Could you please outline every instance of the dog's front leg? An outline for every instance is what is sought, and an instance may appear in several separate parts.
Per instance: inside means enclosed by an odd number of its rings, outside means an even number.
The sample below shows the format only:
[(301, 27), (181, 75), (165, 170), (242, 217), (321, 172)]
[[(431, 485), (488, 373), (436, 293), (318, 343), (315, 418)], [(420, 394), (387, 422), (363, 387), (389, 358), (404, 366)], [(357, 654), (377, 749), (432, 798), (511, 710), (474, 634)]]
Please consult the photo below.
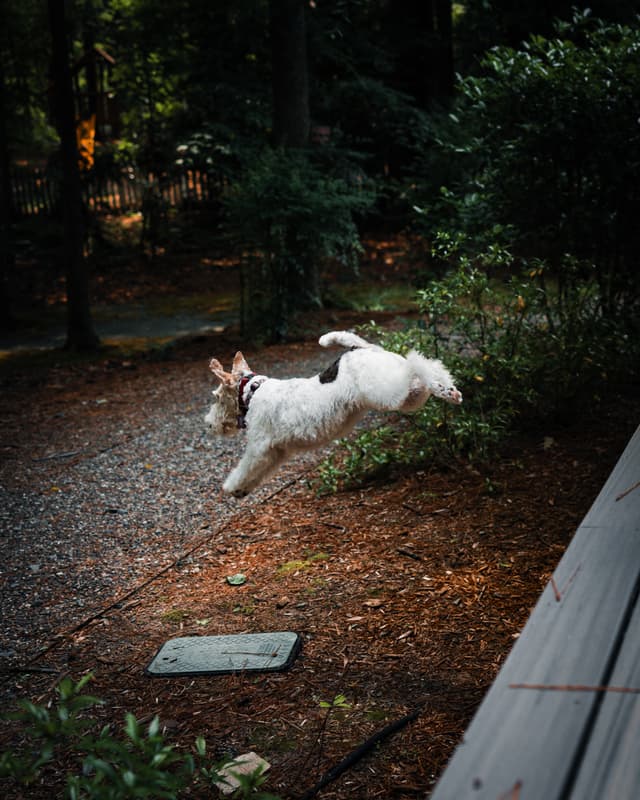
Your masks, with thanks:
[(255, 488), (272, 472), (280, 465), (285, 458), (285, 453), (280, 449), (269, 447), (254, 448), (249, 445), (237, 466), (232, 471), (223, 484), (224, 491), (238, 498), (246, 496)]

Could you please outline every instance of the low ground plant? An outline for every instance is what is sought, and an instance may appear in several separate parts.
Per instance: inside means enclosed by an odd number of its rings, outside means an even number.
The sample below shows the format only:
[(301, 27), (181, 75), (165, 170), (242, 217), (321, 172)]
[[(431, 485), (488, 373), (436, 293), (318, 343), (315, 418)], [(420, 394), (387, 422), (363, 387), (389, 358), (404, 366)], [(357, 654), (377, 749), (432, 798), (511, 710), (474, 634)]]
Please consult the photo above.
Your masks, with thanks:
[[(10, 782), (27, 786), (44, 779), (49, 787), (60, 775), (60, 762), (67, 766), (66, 782), (55, 796), (71, 800), (125, 800), (129, 798), (177, 798), (189, 790), (206, 791), (208, 797), (216, 793), (214, 785), (225, 781), (221, 771), (224, 764), (212, 762), (208, 754), (205, 739), (197, 737), (192, 752), (183, 752), (166, 741), (157, 716), (145, 727), (131, 714), (126, 714), (123, 731), (113, 731), (110, 726), (99, 727), (97, 720), (87, 713), (104, 703), (99, 698), (82, 693), (92, 676), (88, 673), (76, 683), (66, 677), (57, 688), (57, 702), (49, 706), (37, 705), (27, 700), (19, 701), (19, 711), (7, 716), (23, 727), (28, 739), (27, 745), (19, 752), (8, 751), (0, 754), (0, 777), (10, 788)], [(265, 779), (258, 770), (250, 775), (235, 775), (240, 784), (232, 797), (258, 800), (278, 800), (274, 796), (259, 790)]]

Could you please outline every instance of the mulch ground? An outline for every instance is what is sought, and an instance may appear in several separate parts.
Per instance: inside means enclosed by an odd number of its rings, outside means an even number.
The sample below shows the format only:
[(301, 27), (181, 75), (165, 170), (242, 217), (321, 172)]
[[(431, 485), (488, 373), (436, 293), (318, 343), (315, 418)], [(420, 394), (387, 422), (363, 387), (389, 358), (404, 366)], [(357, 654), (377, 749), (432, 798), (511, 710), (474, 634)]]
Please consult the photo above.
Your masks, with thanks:
[[(309, 465), (288, 467), (285, 477), (251, 503), (225, 500), (224, 515), (217, 517), (217, 486), (189, 486), (191, 497), (203, 497), (189, 540), (171, 522), (197, 456), (189, 426), (167, 473), (172, 485), (158, 488), (157, 522), (146, 528), (129, 508), (130, 525), (109, 551), (101, 552), (97, 516), (113, 514), (115, 524), (125, 510), (99, 494), (101, 474), (79, 510), (75, 560), (84, 559), (83, 592), (91, 593), (92, 573), (103, 572), (85, 612), (73, 582), (65, 580), (64, 562), (49, 567), (35, 563), (48, 616), (32, 641), (27, 633), (11, 649), (28, 670), (0, 665), (0, 692), (6, 707), (22, 696), (49, 705), (61, 676), (94, 675), (88, 691), (106, 701), (96, 712), (97, 722), (120, 730), (127, 712), (148, 723), (157, 714), (168, 741), (190, 752), (201, 735), (216, 759), (254, 751), (271, 763), (266, 789), (285, 798), (300, 798), (332, 768), (378, 731), (416, 711), (417, 715), (319, 792), (325, 800), (427, 797), (578, 526), (634, 430), (640, 408), (638, 395), (610, 387), (607, 404), (591, 415), (564, 425), (534, 430), (511, 441), (490, 464), (457, 463), (397, 475), (391, 480), (318, 498)], [(31, 485), (32, 496), (76, 490), (62, 471), (60, 455), (88, 471), (102, 463), (95, 456), (128, 442), (156, 441), (153, 420), (158, 415), (169, 438), (173, 415), (201, 413), (191, 406), (206, 391), (200, 376), (210, 355), (229, 358), (238, 342), (216, 337), (170, 350), (159, 359), (106, 359), (96, 364), (41, 363), (36, 371), (21, 369), (3, 378), (6, 397), (2, 415), (3, 489), (17, 496)], [(302, 650), (288, 672), (181, 678), (150, 678), (144, 670), (161, 644), (175, 636), (294, 630), (302, 639)], [(346, 312), (308, 318), (309, 341), (269, 348), (257, 355), (261, 366), (308, 363), (320, 333), (358, 321)], [(157, 274), (129, 281), (108, 275), (98, 283), (101, 300), (145, 297), (159, 279)], [(13, 798), (51, 798), (73, 764), (70, 756), (45, 771), (41, 781), (25, 790), (10, 786), (4, 793)], [(23, 574), (14, 574), (14, 589), (4, 586), (11, 603), (24, 605), (22, 619), (39, 614)], [(140, 505), (155, 489), (138, 475), (169, 455), (167, 444), (129, 474), (141, 481)], [(25, 746), (24, 732), (13, 723), (0, 725), (0, 750)], [(182, 285), (166, 281), (168, 294), (197, 288), (201, 268), (182, 273)], [(242, 571), (246, 584), (232, 587), (225, 578)], [(340, 709), (326, 709), (338, 694), (346, 698)], [(91, 551), (83, 551), (84, 530), (93, 536)], [(14, 530), (5, 540), (29, 547)], [(8, 552), (2, 574), (11, 575), (12, 553)], [(29, 554), (21, 553), (21, 573), (29, 570)], [(117, 571), (105, 564), (117, 549)], [(114, 468), (132, 470), (124, 455)], [(162, 560), (160, 550), (183, 555)]]
[[(107, 702), (97, 713), (100, 722), (120, 728), (127, 711), (148, 722), (157, 714), (169, 741), (188, 750), (201, 735), (216, 758), (255, 751), (271, 764), (267, 789), (286, 798), (298, 798), (355, 748), (385, 726), (417, 710), (419, 715), (322, 790), (321, 798), (409, 798), (428, 795), (515, 640), (572, 535), (626, 444), (638, 415), (639, 399), (621, 396), (597, 414), (568, 426), (534, 431), (511, 442), (493, 463), (473, 466), (463, 463), (399, 475), (392, 481), (318, 498), (310, 485), (313, 470), (281, 486), (251, 507), (242, 506), (226, 520), (204, 519), (184, 558), (138, 581), (129, 573), (98, 611), (70, 626), (64, 614), (74, 587), (61, 585), (56, 592), (58, 633), (29, 666), (55, 672), (4, 674), (3, 694), (50, 703), (61, 676), (94, 673), (90, 691)], [(288, 672), (183, 678), (150, 678), (144, 673), (152, 655), (172, 637), (280, 630), (297, 631), (304, 645)], [(173, 370), (184, 370), (185, 356), (196, 362), (215, 346), (203, 341), (161, 362), (140, 364), (135, 385), (125, 380), (130, 364), (121, 367), (118, 413), (122, 420), (144, 414), (139, 398), (153, 394)], [(82, 402), (83, 393), (100, 394), (100, 370), (87, 383), (81, 370), (60, 368), (55, 379), (66, 388), (59, 393), (60, 415), (73, 397), (77, 408), (74, 426), (102, 424), (93, 404)], [(59, 764), (28, 790), (12, 789), (12, 797), (49, 797), (67, 764)], [(301, 358), (314, 344), (266, 349), (265, 359)], [(0, 749), (21, 746), (23, 733), (10, 724), (0, 730)], [(47, 388), (33, 377), (24, 387), (35, 400)], [(321, 705), (342, 694), (347, 707), (330, 711)], [(241, 571), (248, 579), (243, 586), (230, 586), (225, 578)], [(55, 416), (55, 395), (47, 397), (47, 417)], [(141, 553), (132, 551), (131, 564)]]

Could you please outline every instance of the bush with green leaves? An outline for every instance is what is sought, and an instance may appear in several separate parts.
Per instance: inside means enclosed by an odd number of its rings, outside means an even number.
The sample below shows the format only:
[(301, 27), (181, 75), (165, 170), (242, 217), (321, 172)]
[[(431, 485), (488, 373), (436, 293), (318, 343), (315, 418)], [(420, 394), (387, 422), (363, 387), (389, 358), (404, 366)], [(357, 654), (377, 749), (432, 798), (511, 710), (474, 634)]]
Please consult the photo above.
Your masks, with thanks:
[(370, 206), (374, 196), (362, 172), (351, 162), (337, 157), (331, 162), (321, 149), (317, 152), (266, 148), (255, 155), (240, 178), (230, 186), (224, 198), (230, 231), (244, 255), (242, 269), (242, 320), (245, 333), (253, 338), (280, 339), (286, 334), (289, 322), (295, 311), (321, 305), (320, 275), (322, 266), (330, 260), (342, 264), (345, 269), (354, 268), (361, 248), (355, 217)]
[(570, 24), (558, 24), (556, 38), (533, 37), (520, 48), (496, 47), (485, 55), (480, 76), (469, 76), (459, 82), (457, 108), (441, 122), (437, 147), (430, 151), (422, 167), (424, 178), (414, 197), (420, 227), (430, 234), (438, 228), (466, 231), (482, 242), (506, 232), (519, 256), (544, 258), (558, 281), (565, 279), (565, 253), (572, 253), (580, 262), (594, 265), (584, 277), (597, 279), (602, 310), (608, 313), (634, 301), (640, 288), (637, 260), (640, 249), (640, 134), (636, 101), (640, 93), (640, 28), (604, 23), (581, 11)]
[[(614, 381), (637, 381), (640, 362), (640, 337), (637, 323), (631, 328), (626, 318), (604, 316), (595, 271), (587, 264), (568, 258), (562, 269), (567, 273), (591, 274), (591, 279), (573, 280), (561, 286), (549, 278), (549, 267), (544, 261), (516, 262), (510, 252), (497, 244), (472, 259), (464, 250), (463, 240), (444, 235), (434, 241), (433, 256), (450, 266), (446, 275), (418, 291), (418, 304), (423, 317), (418, 324), (411, 322), (402, 331), (388, 332), (370, 324), (366, 332), (390, 350), (404, 354), (413, 347), (428, 356), (441, 358), (450, 368), (465, 401), (456, 409), (432, 399), (415, 415), (396, 415), (386, 424), (344, 441), (342, 447), (319, 466), (320, 491), (334, 491), (343, 484), (354, 484), (402, 465), (445, 464), (458, 456), (480, 460), (487, 459), (510, 432), (544, 420), (573, 419), (587, 407), (598, 402)], [(490, 276), (503, 273), (509, 275), (507, 280)]]
[[(50, 707), (37, 705), (27, 700), (19, 701), (19, 711), (6, 716), (22, 725), (33, 744), (22, 753), (6, 752), (0, 754), (0, 778), (25, 785), (32, 784), (62, 760), (65, 765), (77, 764), (77, 770), (66, 774), (66, 785), (58, 796), (71, 800), (126, 800), (130, 798), (176, 798), (189, 789), (208, 787), (210, 792), (214, 784), (225, 781), (220, 772), (222, 764), (212, 765), (207, 758), (206, 742), (201, 736), (196, 739), (194, 753), (182, 753), (166, 741), (157, 715), (146, 728), (131, 714), (126, 715), (124, 729), (121, 735), (114, 734), (108, 725), (96, 733), (97, 723), (84, 713), (104, 703), (99, 698), (81, 693), (91, 677), (89, 673), (75, 683), (67, 677), (57, 686), (58, 702)], [(248, 775), (234, 775), (240, 784), (233, 797), (257, 800), (279, 800), (274, 796), (259, 790), (265, 779), (259, 769)], [(53, 774), (49, 772), (46, 780), (50, 784)]]

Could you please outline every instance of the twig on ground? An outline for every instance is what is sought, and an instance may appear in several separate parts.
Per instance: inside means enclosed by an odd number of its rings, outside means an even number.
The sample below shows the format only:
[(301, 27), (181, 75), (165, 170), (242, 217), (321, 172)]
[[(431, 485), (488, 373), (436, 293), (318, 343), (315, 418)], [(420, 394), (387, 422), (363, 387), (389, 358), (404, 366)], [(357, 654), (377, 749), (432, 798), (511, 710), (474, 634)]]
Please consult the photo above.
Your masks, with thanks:
[(417, 561), (421, 561), (423, 559), (420, 555), (413, 552), (407, 549), (403, 548), (397, 548), (397, 552), (401, 555), (403, 555), (413, 559)]
[(326, 522), (321, 523), (323, 524), (327, 527), (329, 527), (334, 528), (343, 532), (343, 534), (347, 530), (345, 526), (339, 524), (328, 522), (324, 521)]
[(0, 673), (11, 674), (60, 674), (61, 670), (56, 668), (44, 667), (14, 666), (8, 666), (6, 667), (0, 667)]
[(86, 451), (86, 447), (78, 450), (55, 453), (49, 455), (36, 458), (32, 458), (32, 461), (37, 463), (52, 460), (63, 459), (72, 457), (80, 454)]
[(399, 731), (418, 717), (423, 708), (418, 709), (387, 725), (356, 748), (341, 761), (325, 773), (317, 783), (302, 796), (299, 800), (311, 800), (326, 786), (352, 767), (381, 742)]

